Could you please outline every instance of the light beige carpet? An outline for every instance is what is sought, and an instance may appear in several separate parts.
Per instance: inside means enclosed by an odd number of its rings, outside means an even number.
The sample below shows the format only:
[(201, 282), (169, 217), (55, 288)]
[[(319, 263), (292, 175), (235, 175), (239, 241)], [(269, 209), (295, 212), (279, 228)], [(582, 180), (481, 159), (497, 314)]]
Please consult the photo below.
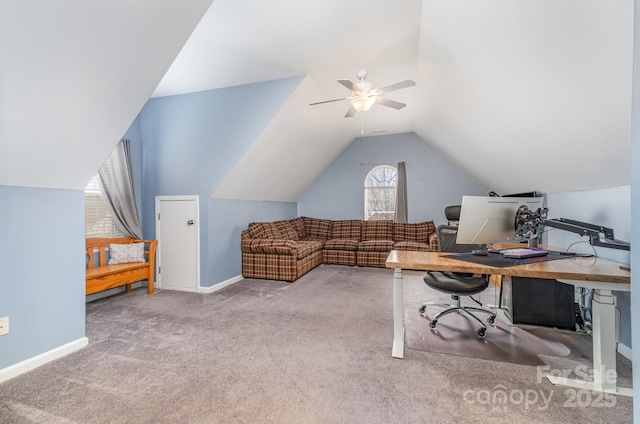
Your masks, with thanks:
[[(538, 355), (565, 356), (570, 353), (569, 349), (551, 335), (548, 331), (541, 329), (523, 329), (518, 327), (510, 326), (498, 318), (494, 326), (487, 324), (484, 314), (480, 316), (487, 326), (486, 338), (482, 339), (477, 336), (477, 331), (481, 326), (470, 317), (456, 313), (449, 314), (439, 320), (435, 329), (429, 327), (430, 319), (424, 318), (417, 310), (422, 303), (413, 301), (405, 303), (406, 336), (407, 348), (425, 351), (526, 365), (543, 365), (544, 363)], [(427, 307), (427, 316), (430, 318), (443, 309), (438, 307)]]
[[(420, 306), (427, 302), (454, 303), (449, 295), (430, 288), (422, 282), (423, 273), (412, 271), (404, 271), (412, 284), (408, 284), (404, 293), (406, 344), (408, 348), (425, 351), (533, 366), (545, 364), (539, 355), (568, 356), (571, 351), (553, 335), (558, 332), (541, 328), (524, 328), (510, 325), (498, 315), (494, 327), (487, 323), (488, 314), (477, 314), (487, 327), (486, 336), (483, 340), (476, 335), (480, 327), (479, 323), (466, 315), (455, 313), (446, 315), (439, 320), (435, 329), (431, 329), (429, 325), (430, 319), (445, 308), (431, 305), (426, 308), (426, 318), (419, 313)], [(491, 285), (488, 289), (473, 297), (480, 301), (486, 310), (497, 303), (497, 291)], [(462, 305), (479, 307), (468, 297), (461, 297)]]
[[(532, 366), (409, 349), (404, 360), (390, 357), (393, 332), (392, 270), (322, 265), (292, 284), (261, 280), (244, 280), (212, 294), (202, 294), (159, 290), (150, 297), (143, 288), (87, 304), (88, 347), (0, 385), (0, 423), (21, 424), (126, 424), (239, 423), (308, 424), (505, 423), (509, 424), (632, 422), (632, 399), (614, 396), (615, 404), (567, 406), (566, 391), (544, 380), (538, 381), (538, 369)], [(547, 356), (542, 359), (554, 369), (570, 369), (580, 364), (589, 364), (590, 337), (569, 334), (561, 342), (573, 351), (568, 357)], [(534, 392), (550, 402), (521, 403), (516, 396), (509, 404), (495, 405), (480, 396), (497, 387), (515, 395)], [(422, 299), (426, 293), (420, 277), (408, 275), (405, 281), (407, 295)], [(629, 378), (631, 367), (622, 357), (618, 370)]]

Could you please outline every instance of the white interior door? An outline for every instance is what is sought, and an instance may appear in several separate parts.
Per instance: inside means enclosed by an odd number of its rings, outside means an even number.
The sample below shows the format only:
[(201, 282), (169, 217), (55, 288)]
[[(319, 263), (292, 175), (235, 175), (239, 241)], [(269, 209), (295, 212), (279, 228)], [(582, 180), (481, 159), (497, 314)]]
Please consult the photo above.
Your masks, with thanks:
[(197, 292), (200, 284), (199, 277), (199, 196), (156, 196), (156, 236), (158, 240), (157, 267), (157, 276), (158, 288)]

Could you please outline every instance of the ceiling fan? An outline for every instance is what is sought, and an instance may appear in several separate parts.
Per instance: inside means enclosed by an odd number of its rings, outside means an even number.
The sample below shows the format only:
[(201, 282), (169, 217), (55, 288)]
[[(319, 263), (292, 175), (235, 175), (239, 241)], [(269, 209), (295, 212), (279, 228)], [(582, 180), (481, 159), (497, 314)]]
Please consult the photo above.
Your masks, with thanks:
[(363, 112), (368, 111), (375, 103), (396, 109), (400, 109), (405, 108), (406, 104), (381, 97), (382, 94), (392, 91), (414, 86), (415, 82), (410, 79), (403, 80), (389, 85), (374, 89), (371, 83), (365, 80), (369, 73), (364, 69), (359, 69), (356, 74), (359, 81), (353, 84), (350, 80), (336, 80), (351, 91), (351, 96), (312, 103), (309, 105), (315, 105), (345, 100), (349, 100), (351, 105), (344, 117), (350, 117), (354, 116), (356, 112)]

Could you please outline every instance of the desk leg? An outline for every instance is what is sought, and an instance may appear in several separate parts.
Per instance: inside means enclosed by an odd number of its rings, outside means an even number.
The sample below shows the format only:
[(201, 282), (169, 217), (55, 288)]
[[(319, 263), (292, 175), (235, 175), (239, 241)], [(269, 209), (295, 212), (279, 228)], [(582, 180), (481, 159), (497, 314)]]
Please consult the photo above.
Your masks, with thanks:
[(394, 269), (393, 286), (393, 298), (394, 320), (394, 333), (392, 353), (392, 357), (403, 359), (404, 357), (404, 320), (403, 313), (404, 315), (403, 294), (403, 282), (402, 271), (399, 267)]
[(616, 367), (616, 354), (617, 348), (615, 318), (615, 298), (609, 290), (594, 290), (592, 305), (593, 333), (593, 352), (594, 374), (594, 383), (596, 387), (602, 391), (615, 392), (617, 376)]
[(552, 383), (576, 388), (593, 390), (627, 396), (632, 396), (632, 389), (617, 387), (616, 355), (617, 349), (615, 321), (615, 299), (610, 290), (595, 289), (592, 304), (592, 317), (593, 331), (592, 335), (593, 353), (593, 382), (583, 380), (563, 378), (558, 376), (546, 376)]

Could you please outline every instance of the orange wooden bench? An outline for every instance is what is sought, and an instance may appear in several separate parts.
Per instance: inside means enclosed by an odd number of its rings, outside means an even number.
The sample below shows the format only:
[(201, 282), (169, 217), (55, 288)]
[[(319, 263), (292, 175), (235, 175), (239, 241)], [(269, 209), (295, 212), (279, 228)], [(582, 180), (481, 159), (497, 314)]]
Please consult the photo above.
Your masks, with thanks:
[[(138, 240), (126, 237), (119, 238), (86, 238), (86, 250), (88, 257), (88, 262), (86, 272), (86, 295), (125, 285), (127, 292), (131, 291), (131, 287), (132, 283), (143, 280), (148, 280), (148, 294), (152, 294), (154, 290), (155, 256), (157, 245), (157, 240)], [(144, 241), (147, 258), (146, 262), (127, 263), (112, 265), (107, 265), (106, 254), (106, 250), (111, 243), (120, 244), (135, 243)], [(95, 256), (95, 250), (97, 247), (99, 251), (99, 262), (96, 263)]]

